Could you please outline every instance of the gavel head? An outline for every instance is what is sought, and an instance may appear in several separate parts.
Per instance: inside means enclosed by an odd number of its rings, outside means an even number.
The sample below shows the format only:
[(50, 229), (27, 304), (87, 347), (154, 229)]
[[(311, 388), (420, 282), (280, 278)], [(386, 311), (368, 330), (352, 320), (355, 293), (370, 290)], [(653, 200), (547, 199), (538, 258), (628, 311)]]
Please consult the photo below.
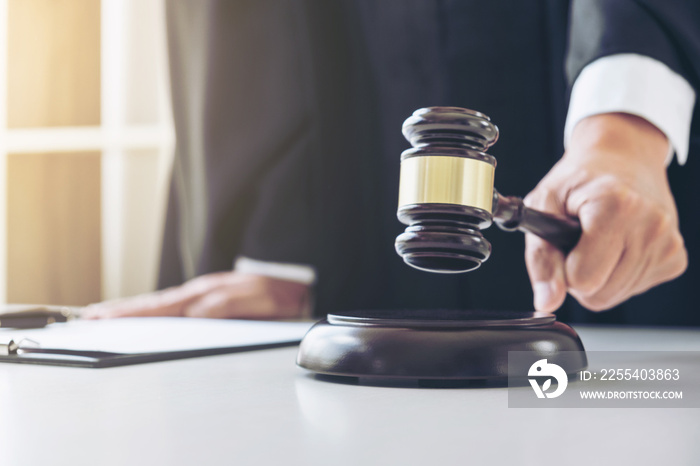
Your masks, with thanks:
[(493, 220), (495, 158), (484, 152), (498, 140), (498, 129), (486, 115), (475, 111), (454, 107), (430, 107), (417, 110), (403, 123), (403, 134), (413, 147), (403, 152), (401, 158), (398, 219), (409, 227), (395, 241), (396, 250), (406, 263), (420, 270), (442, 273), (457, 273), (470, 271), (479, 267), (491, 254), (491, 246), (479, 230), (489, 227)]

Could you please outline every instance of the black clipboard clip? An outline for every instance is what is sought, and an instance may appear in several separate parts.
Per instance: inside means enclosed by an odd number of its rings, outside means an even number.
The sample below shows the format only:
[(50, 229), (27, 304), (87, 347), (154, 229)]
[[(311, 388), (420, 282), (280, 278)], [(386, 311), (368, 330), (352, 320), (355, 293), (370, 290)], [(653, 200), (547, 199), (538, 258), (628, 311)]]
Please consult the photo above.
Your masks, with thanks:
[(55, 355), (94, 359), (104, 358), (118, 356), (123, 354), (103, 351), (76, 350), (52, 348), (42, 348), (38, 342), (25, 338), (17, 342), (11, 340), (5, 344), (0, 344), (0, 356), (20, 356), (29, 354), (50, 355)]
[(6, 344), (0, 344), (0, 356), (5, 356), (16, 355), (19, 348), (19, 344), (15, 342), (13, 341), (15, 340), (11, 340)]
[(18, 342), (11, 340), (5, 344), (0, 342), (0, 356), (15, 356), (21, 354), (22, 351), (30, 351), (39, 347), (38, 343), (28, 338), (24, 338)]

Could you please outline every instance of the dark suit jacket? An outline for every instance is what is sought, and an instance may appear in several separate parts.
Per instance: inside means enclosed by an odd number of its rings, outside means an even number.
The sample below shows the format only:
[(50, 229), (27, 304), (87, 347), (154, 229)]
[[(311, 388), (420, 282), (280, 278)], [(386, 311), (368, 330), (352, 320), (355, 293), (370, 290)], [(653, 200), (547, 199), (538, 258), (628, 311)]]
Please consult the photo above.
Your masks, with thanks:
[[(463, 106), (485, 112), (500, 127), (502, 138), (491, 151), (499, 161), (495, 185), (506, 194), (526, 195), (561, 155), (568, 88), (582, 67), (599, 57), (620, 52), (644, 53), (665, 62), (700, 90), (700, 12), (694, 4), (679, 1), (573, 1), (542, 0), (489, 2), (404, 0), (393, 2), (367, 0), (325, 1), (214, 1), (167, 4), (174, 110), (178, 142), (161, 271), (161, 286), (173, 285), (200, 273), (229, 269), (236, 254), (264, 260), (312, 264), (317, 270), (316, 304), (318, 314), (355, 308), (440, 308), (528, 309), (532, 298), (524, 263), (522, 236), (491, 229), (485, 232), (495, 249), (490, 259), (476, 272), (460, 276), (439, 276), (416, 271), (404, 265), (393, 249), (394, 237), (404, 229), (395, 217), (398, 188), (399, 155), (408, 145), (399, 132), (402, 121), (416, 108), (432, 105)], [(648, 323), (700, 324), (700, 317), (694, 310), (693, 283), (698, 283), (698, 221), (692, 213), (700, 198), (690, 179), (699, 175), (698, 118), (695, 119), (689, 165), (669, 169), (691, 258), (687, 275), (601, 316), (586, 312), (570, 301), (560, 313), (565, 320), (603, 320)]]

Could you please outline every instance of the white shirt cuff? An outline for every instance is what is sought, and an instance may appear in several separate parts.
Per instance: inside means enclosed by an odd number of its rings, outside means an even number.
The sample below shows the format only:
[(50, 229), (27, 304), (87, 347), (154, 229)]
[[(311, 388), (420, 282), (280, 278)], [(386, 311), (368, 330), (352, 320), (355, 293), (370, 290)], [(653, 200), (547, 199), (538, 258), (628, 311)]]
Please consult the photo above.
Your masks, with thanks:
[(241, 256), (236, 259), (234, 266), (234, 270), (242, 273), (254, 274), (310, 285), (314, 284), (316, 280), (316, 273), (313, 267), (307, 265), (261, 261)]
[(589, 116), (603, 113), (620, 112), (632, 114), (645, 119), (654, 125), (665, 134), (670, 143), (667, 164), (671, 162), (674, 150), (680, 165), (684, 164), (688, 155), (690, 128), (696, 95), (694, 90), (686, 80), (661, 62), (646, 56), (634, 54), (618, 54), (601, 58), (586, 66), (581, 72), (573, 86), (564, 135), (565, 147), (568, 147), (574, 128), (578, 122)]

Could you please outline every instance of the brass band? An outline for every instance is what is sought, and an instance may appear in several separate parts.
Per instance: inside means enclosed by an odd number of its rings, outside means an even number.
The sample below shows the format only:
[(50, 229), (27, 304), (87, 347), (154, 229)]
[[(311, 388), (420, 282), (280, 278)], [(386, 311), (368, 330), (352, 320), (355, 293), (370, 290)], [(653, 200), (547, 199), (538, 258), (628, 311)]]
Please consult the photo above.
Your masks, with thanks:
[(441, 156), (406, 157), (401, 163), (399, 197), (399, 207), (412, 204), (433, 203), (439, 203), (463, 205), (480, 208), (492, 214), (492, 208), (495, 167), (487, 162), (470, 158)]

